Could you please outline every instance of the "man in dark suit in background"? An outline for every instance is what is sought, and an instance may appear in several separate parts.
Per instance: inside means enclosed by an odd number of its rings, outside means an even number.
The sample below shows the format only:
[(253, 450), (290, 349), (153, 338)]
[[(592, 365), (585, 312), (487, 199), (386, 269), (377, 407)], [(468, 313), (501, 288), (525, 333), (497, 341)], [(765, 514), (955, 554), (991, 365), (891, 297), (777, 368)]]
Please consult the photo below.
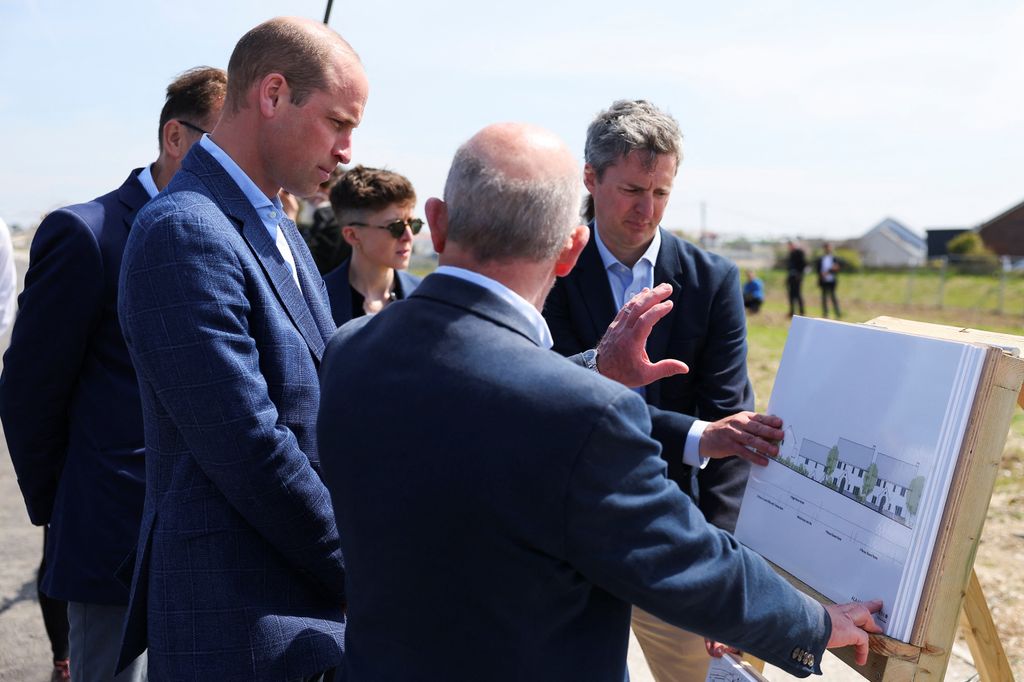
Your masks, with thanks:
[[(728, 534), (708, 526), (687, 496), (667, 478), (644, 403), (633, 391), (550, 352), (551, 338), (540, 310), (555, 278), (568, 274), (588, 240), (590, 231), (575, 219), (579, 196), (576, 164), (563, 142), (547, 131), (515, 123), (487, 127), (456, 152), (442, 201), (432, 198), (425, 207), (440, 265), (408, 299), (340, 328), (325, 352), (318, 438), (345, 555), (349, 616), (344, 667), (350, 682), (405, 680), (623, 680), (631, 602), (670, 621), (745, 649), (796, 674), (816, 673), (824, 647), (857, 643), (859, 658), (867, 658), (867, 637), (858, 624), (876, 630), (865, 605), (822, 606), (796, 591)], [(637, 327), (640, 307), (631, 300), (616, 325)], [(394, 409), (381, 409), (380, 402), (352, 396), (391, 396)]]
[(832, 244), (827, 242), (823, 246), (823, 254), (815, 262), (815, 268), (818, 278), (818, 285), (821, 290), (822, 317), (828, 318), (828, 300), (831, 298), (835, 319), (841, 318), (841, 312), (836, 293), (837, 282), (840, 263), (834, 254)]
[[(779, 428), (781, 420), (752, 413), (754, 398), (746, 367), (746, 325), (737, 266), (660, 228), (682, 155), (682, 138), (676, 120), (644, 100), (621, 100), (599, 114), (588, 128), (585, 150), (584, 184), (590, 193), (588, 204), (591, 237), (571, 275), (558, 280), (543, 310), (558, 352), (568, 356), (594, 346), (622, 303), (644, 287), (671, 283), (673, 308), (653, 330), (646, 349), (653, 361), (671, 357), (687, 363), (690, 373), (670, 377), (638, 390), (650, 406), (654, 437), (661, 442), (669, 477), (694, 499), (708, 521), (728, 531), (734, 529), (751, 461), (764, 461), (746, 448), (764, 427)], [(702, 638), (670, 626), (640, 609), (633, 610), (633, 629), (658, 682), (703, 681), (707, 659)], [(769, 438), (781, 439), (781, 432), (773, 431)], [(778, 451), (772, 446), (765, 451), (773, 456)]]
[[(187, 71), (170, 84), (159, 122), (159, 157), (153, 164), (133, 171), (117, 190), (86, 203), (65, 207), (46, 216), (34, 238), (18, 316), (0, 380), (0, 416), (30, 518), (36, 525), (48, 525), (41, 590), (51, 597), (68, 601), (71, 663), (75, 682), (112, 679), (129, 592), (114, 574), (136, 545), (143, 503), (145, 474), (142, 419), (136, 378), (117, 317), (117, 285), (123, 250), (136, 213), (170, 181), (191, 145), (218, 120), (226, 89), (226, 75), (222, 69), (202, 67)], [(118, 679), (145, 679), (147, 662), (143, 659)]]
[(327, 340), (334, 331), (322, 278), (294, 223), (284, 217), (279, 190), (308, 197), (338, 164), (350, 161), (352, 132), (361, 119), (369, 87), (358, 56), (340, 36), (321, 22), (281, 17), (259, 25), (242, 37), (230, 57), (228, 90), (223, 116), (213, 133), (200, 139), (165, 192), (140, 212), (126, 246), (120, 286), (120, 313), (126, 341), (139, 378), (146, 435), (147, 489), (122, 660), (130, 660), (148, 645), (150, 674), (160, 680), (317, 680), (341, 661), (344, 626), (344, 569), (328, 493), (320, 478), (314, 424), (319, 397), (318, 366)]
[(789, 307), (789, 318), (796, 314), (805, 315), (805, 308), (802, 293), (802, 283), (807, 265), (806, 254), (803, 248), (791, 239), (786, 243), (788, 248), (786, 267), (787, 273), (786, 282)]

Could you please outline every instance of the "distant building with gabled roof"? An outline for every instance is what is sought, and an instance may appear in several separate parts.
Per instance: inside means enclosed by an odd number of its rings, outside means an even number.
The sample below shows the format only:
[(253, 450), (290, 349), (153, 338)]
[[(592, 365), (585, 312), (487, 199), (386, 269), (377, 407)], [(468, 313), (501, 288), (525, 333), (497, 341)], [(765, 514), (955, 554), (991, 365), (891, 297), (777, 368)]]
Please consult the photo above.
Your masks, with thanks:
[(916, 267), (924, 264), (927, 256), (927, 244), (925, 239), (895, 219), (886, 217), (857, 240), (855, 248), (860, 254), (864, 265), (870, 267)]

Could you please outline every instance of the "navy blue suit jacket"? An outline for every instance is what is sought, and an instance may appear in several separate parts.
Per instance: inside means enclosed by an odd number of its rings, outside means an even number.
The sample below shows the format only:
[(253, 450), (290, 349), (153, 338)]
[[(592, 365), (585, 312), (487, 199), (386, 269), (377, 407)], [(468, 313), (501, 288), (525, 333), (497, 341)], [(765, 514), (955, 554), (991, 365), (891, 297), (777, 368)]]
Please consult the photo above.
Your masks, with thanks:
[(294, 255), (301, 291), (258, 214), (233, 180), (200, 145), (194, 145), (168, 187), (139, 214), (126, 247), (120, 285), (120, 314), (127, 344), (138, 373), (146, 435), (147, 487), (122, 662), (133, 659), (148, 643), (151, 679), (292, 680), (339, 665), (342, 653), (344, 568), (328, 493), (320, 478), (314, 427), (319, 394), (318, 369), (327, 338), (334, 331), (323, 282), (294, 224), (286, 220), (281, 227)]
[[(654, 270), (654, 284), (671, 283), (673, 308), (654, 328), (646, 346), (652, 362), (671, 357), (687, 363), (691, 372), (656, 382), (646, 388), (646, 399), (651, 408), (654, 437), (661, 443), (670, 478), (695, 499), (708, 521), (729, 531), (734, 529), (750, 466), (744, 459), (711, 460), (698, 475), (681, 461), (685, 437), (696, 417), (710, 422), (743, 410), (754, 410), (754, 395), (746, 370), (746, 324), (737, 266), (723, 258), (705, 251), (662, 229), (662, 242)], [(572, 273), (557, 281), (543, 309), (554, 339), (554, 350), (567, 356), (595, 347), (617, 311), (591, 225), (591, 237)]]
[[(349, 270), (351, 259), (346, 259), (342, 264), (323, 276), (330, 302), (331, 313), (336, 325), (340, 326), (353, 319), (352, 297), (349, 279)], [(395, 293), (399, 300), (407, 297), (421, 283), (421, 278), (401, 270), (395, 270), (397, 281)]]
[(118, 566), (135, 548), (142, 510), (145, 479), (142, 422), (137, 381), (117, 318), (117, 285), (123, 249), (137, 211), (149, 200), (135, 169), (118, 189), (87, 203), (65, 207), (49, 214), (40, 225), (33, 241), (20, 308), (0, 380), (0, 410), (9, 449), (32, 523), (51, 525), (47, 538), (47, 567), (41, 585), (44, 592), (54, 598), (90, 603), (127, 604), (129, 590), (115, 577)]
[[(812, 672), (790, 658), (796, 646), (820, 656), (831, 630), (824, 608), (787, 585), (757, 556), (705, 522), (688, 497), (667, 479), (644, 402), (633, 392), (542, 348), (524, 317), (494, 293), (450, 276), (431, 274), (409, 298), (342, 327), (329, 343), (322, 370), (322, 396), (318, 432), (325, 476), (333, 500), (345, 557), (349, 604), (344, 667), (350, 682), (496, 680), (623, 681), (632, 602), (676, 625), (732, 643), (798, 675)], [(385, 396), (399, 403), (383, 410), (380, 400), (350, 400), (351, 396)]]

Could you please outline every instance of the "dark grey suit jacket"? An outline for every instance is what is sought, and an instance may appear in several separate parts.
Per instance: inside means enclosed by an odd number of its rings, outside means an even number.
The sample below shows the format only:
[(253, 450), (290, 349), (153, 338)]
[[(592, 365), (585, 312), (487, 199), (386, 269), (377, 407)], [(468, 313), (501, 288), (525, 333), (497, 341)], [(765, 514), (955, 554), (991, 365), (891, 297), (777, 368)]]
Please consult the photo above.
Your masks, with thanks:
[[(673, 287), (671, 312), (654, 327), (646, 348), (652, 362), (671, 357), (687, 363), (691, 372), (656, 382), (646, 388), (646, 399), (651, 408), (654, 437), (661, 443), (670, 478), (695, 499), (708, 521), (729, 531), (734, 529), (750, 466), (744, 459), (712, 460), (698, 475), (681, 460), (685, 438), (696, 417), (711, 422), (739, 411), (754, 409), (754, 395), (746, 370), (746, 325), (737, 267), (723, 258), (707, 252), (662, 230), (662, 244), (654, 269), (654, 284), (670, 283)], [(545, 305), (544, 314), (550, 326), (557, 352), (568, 356), (595, 347), (617, 311), (591, 225), (591, 238), (572, 273), (558, 280)]]
[(524, 316), (495, 294), (458, 278), (434, 273), (409, 298), (341, 327), (325, 352), (318, 434), (326, 481), (331, 492), (345, 555), (349, 605), (344, 668), (349, 682), (494, 680), (623, 681), (631, 603), (677, 625), (739, 646), (797, 675), (813, 669), (792, 659), (798, 648), (819, 658), (831, 630), (824, 608), (794, 590), (757, 556), (705, 522), (688, 497), (666, 478), (644, 402), (633, 392), (542, 348)]

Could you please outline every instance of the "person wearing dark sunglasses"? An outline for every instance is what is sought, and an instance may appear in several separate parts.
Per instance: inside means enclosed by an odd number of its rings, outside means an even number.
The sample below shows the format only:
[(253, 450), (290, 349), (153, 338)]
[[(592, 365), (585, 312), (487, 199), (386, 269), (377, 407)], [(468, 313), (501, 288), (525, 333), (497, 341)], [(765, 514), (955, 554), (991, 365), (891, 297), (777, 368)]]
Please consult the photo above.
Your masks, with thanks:
[(337, 268), (324, 276), (334, 320), (338, 327), (353, 318), (378, 312), (390, 303), (408, 296), (420, 282), (420, 278), (406, 273), (412, 251), (413, 238), (425, 225), (421, 219), (412, 217), (416, 201), (415, 191), (408, 178), (391, 171), (360, 166), (346, 172), (331, 189), (330, 199), (343, 238), (352, 248), (352, 255)]

